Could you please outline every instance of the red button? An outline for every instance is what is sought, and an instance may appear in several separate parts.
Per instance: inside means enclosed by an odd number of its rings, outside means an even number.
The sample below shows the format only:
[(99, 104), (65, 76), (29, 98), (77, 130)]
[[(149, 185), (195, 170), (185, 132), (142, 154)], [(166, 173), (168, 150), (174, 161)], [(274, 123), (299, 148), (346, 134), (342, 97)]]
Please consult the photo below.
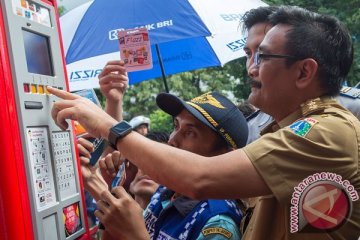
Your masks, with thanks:
[(23, 84), (24, 88), (24, 92), (27, 93), (31, 92), (30, 91), (30, 89), (29, 84), (25, 83)]

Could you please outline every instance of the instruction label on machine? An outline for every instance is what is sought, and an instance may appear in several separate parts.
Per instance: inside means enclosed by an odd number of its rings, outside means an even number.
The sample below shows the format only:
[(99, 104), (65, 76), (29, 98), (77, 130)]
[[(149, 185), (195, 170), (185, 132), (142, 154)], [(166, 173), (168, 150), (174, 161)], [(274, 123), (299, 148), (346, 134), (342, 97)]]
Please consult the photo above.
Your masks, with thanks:
[(54, 184), (52, 168), (50, 157), (50, 152), (48, 134), (48, 129), (45, 127), (30, 127), (26, 129), (26, 133), (29, 149), (29, 153), (35, 193), (37, 208), (39, 210), (52, 206), (56, 202), (56, 198)]
[(71, 147), (70, 133), (67, 131), (60, 132), (53, 132), (52, 137), (54, 156), (54, 160), (56, 164), (56, 170), (58, 186), (60, 192), (60, 196), (61, 200), (69, 197), (77, 193), (74, 164), (72, 152)]

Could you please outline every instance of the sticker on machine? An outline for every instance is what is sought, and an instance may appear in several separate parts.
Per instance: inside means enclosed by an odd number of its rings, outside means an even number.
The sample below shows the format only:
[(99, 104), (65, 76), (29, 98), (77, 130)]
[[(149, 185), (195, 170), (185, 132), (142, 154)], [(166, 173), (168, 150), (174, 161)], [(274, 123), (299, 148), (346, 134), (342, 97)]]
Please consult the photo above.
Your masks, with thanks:
[(75, 203), (63, 208), (63, 217), (65, 229), (66, 238), (67, 237), (75, 233), (81, 229), (82, 227), (82, 225), (80, 215), (80, 210), (79, 203)]

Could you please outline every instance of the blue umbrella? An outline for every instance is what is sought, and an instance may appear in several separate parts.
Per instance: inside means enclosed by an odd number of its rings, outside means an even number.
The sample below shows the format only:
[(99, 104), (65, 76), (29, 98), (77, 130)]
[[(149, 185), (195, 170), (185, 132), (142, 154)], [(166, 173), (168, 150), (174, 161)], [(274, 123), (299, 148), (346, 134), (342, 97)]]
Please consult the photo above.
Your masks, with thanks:
[[(143, 0), (96, 0), (84, 4), (66, 14), (60, 18), (70, 87), (72, 91), (85, 88), (98, 87), (98, 75), (107, 61), (120, 58), (119, 47), (116, 31), (141, 27), (146, 27), (149, 31), (149, 36), (152, 48), (153, 69), (129, 73), (130, 84), (161, 76), (165, 79), (165, 75), (207, 67), (222, 65), (231, 60), (243, 56), (242, 49), (245, 39), (239, 28), (239, 20), (244, 12), (254, 7), (266, 5), (259, 0)], [(157, 54), (161, 53), (161, 57)]]

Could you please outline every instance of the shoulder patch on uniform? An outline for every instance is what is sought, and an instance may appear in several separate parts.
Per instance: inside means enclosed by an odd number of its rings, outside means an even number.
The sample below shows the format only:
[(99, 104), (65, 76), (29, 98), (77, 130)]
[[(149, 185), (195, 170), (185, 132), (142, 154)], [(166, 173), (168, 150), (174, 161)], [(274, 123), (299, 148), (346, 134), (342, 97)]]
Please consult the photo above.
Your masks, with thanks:
[(352, 87), (342, 87), (341, 91), (340, 89), (340, 94), (343, 96), (349, 97), (354, 99), (359, 98), (360, 98), (360, 89)]
[(229, 231), (223, 228), (219, 227), (211, 227), (209, 228), (203, 229), (202, 232), (203, 235), (206, 236), (213, 234), (218, 234), (222, 235), (227, 238), (230, 239), (232, 237), (232, 233)]
[(306, 135), (311, 129), (314, 125), (318, 123), (318, 120), (311, 118), (307, 118), (298, 121), (294, 123), (290, 126), (290, 129), (297, 135), (303, 137), (307, 136)]

